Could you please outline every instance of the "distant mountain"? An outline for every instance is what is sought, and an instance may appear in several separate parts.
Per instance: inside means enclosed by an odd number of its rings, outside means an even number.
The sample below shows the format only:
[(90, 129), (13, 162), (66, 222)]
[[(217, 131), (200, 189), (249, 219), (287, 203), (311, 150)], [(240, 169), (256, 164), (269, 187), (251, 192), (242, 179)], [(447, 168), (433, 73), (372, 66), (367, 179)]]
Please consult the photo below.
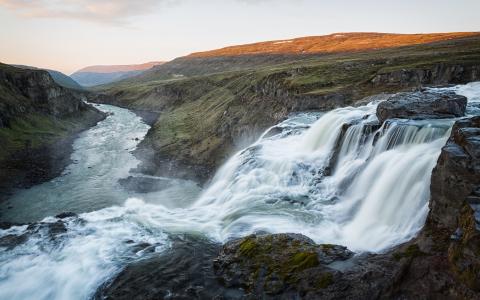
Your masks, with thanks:
[(47, 69), (43, 69), (30, 66), (20, 65), (12, 65), (18, 68), (24, 69), (37, 70), (44, 70), (48, 72), (56, 83), (64, 87), (77, 90), (81, 90), (84, 89), (80, 84), (73, 79), (67, 75), (61, 72), (53, 70)]
[(124, 79), (132, 77), (138, 75), (147, 70), (155, 66), (163, 64), (163, 62), (148, 62), (148, 63), (133, 65), (109, 65), (89, 66), (79, 70), (72, 74), (71, 77), (81, 84), (81, 85), (89, 87), (99, 85), (115, 82)]

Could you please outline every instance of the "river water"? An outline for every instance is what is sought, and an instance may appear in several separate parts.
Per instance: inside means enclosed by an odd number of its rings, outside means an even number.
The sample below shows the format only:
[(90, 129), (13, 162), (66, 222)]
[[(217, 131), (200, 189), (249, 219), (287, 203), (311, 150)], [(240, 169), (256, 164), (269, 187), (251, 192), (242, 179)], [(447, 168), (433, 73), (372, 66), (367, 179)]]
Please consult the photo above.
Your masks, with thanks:
[[(137, 246), (148, 243), (152, 251), (161, 252), (169, 247), (172, 236), (184, 233), (194, 233), (218, 242), (260, 231), (303, 233), (319, 243), (342, 244), (357, 252), (367, 251), (380, 252), (411, 238), (423, 227), (428, 210), (430, 175), (442, 147), (448, 138), (453, 120), (431, 120), (421, 121), (393, 120), (381, 127), (374, 126), (377, 102), (363, 106), (337, 109), (327, 113), (300, 113), (271, 128), (255, 143), (233, 155), (220, 169), (208, 187), (202, 191), (194, 182), (170, 179), (165, 189), (151, 193), (136, 193), (123, 188), (117, 180), (133, 175), (130, 170), (139, 163), (131, 153), (150, 128), (137, 116), (127, 110), (107, 105), (98, 105), (99, 109), (111, 114), (105, 120), (81, 135), (74, 143), (73, 163), (66, 168), (63, 175), (49, 182), (19, 192), (2, 207), (2, 220), (22, 223), (42, 221), (35, 226), (17, 226), (0, 232), (0, 237), (27, 237), (23, 243), (11, 249), (4, 249), (0, 254), (0, 299), (87, 299), (93, 295), (98, 286), (113, 276), (126, 265), (143, 257), (146, 251)], [(469, 114), (480, 114), (480, 82), (449, 88), (469, 98)], [(79, 213), (80, 217), (65, 218), (66, 230), (54, 235), (44, 225), (58, 222), (53, 216), (66, 210)], [(344, 124), (352, 124), (344, 132), (333, 162), (331, 158)]]

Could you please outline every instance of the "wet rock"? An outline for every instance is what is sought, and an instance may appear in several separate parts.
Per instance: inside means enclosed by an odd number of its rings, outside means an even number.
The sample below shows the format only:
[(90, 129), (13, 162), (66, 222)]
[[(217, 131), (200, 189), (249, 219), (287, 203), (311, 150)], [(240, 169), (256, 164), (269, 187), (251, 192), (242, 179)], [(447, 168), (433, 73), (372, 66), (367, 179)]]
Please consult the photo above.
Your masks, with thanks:
[(248, 292), (250, 297), (256, 298), (273, 297), (280, 294), (282, 298), (298, 298), (310, 293), (324, 289), (331, 285), (341, 274), (327, 265), (338, 260), (345, 260), (352, 256), (352, 252), (344, 247), (335, 245), (317, 245), (309, 238), (299, 234), (266, 234), (264, 235), (252, 235), (226, 243), (223, 247), (219, 255), (214, 261), (214, 270), (219, 279), (225, 286), (233, 288), (243, 288)]
[(71, 212), (64, 212), (62, 213), (61, 213), (55, 216), (55, 218), (62, 219), (68, 218), (75, 217), (75, 218), (79, 216), (75, 213)]
[(42, 222), (30, 224), (27, 228), (27, 230), (30, 234), (35, 233), (46, 232), (50, 238), (54, 239), (58, 237), (60, 235), (67, 232), (67, 228), (65, 224), (62, 220), (58, 220), (57, 222), (51, 223)]
[(155, 178), (145, 177), (138, 177), (130, 176), (119, 180), (119, 182), (125, 189), (139, 193), (146, 193), (158, 191), (168, 188), (170, 185), (170, 181), (166, 179)]
[(174, 237), (172, 248), (165, 252), (149, 254), (149, 257), (132, 263), (119, 273), (114, 279), (100, 287), (95, 294), (94, 299), (175, 299), (243, 299), (243, 290), (225, 288), (219, 284), (213, 272), (212, 261), (219, 251), (220, 245), (199, 237), (189, 236)]
[(29, 237), (25, 234), (19, 235), (10, 234), (2, 237), (0, 237), (0, 248), (4, 247), (7, 249), (5, 250), (10, 250), (25, 242), (28, 238)]
[(7, 229), (8, 229), (14, 226), (21, 226), (22, 224), (7, 222), (0, 222), (0, 229), (4, 230)]
[(388, 119), (396, 118), (415, 119), (430, 119), (451, 118), (464, 116), (466, 108), (467, 101), (466, 97), (458, 95), (453, 92), (447, 91), (418, 91), (416, 92), (411, 92), (399, 93), (380, 103), (377, 108), (377, 117), (381, 123)]

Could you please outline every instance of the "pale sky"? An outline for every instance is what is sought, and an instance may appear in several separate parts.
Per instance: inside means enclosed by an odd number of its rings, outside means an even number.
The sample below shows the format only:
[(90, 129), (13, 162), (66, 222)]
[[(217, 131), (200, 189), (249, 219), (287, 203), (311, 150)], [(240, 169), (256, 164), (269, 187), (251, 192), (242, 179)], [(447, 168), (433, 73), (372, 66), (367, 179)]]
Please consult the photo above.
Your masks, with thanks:
[(412, 33), (467, 31), (480, 31), (480, 0), (316, 0), (138, 0), (134, 1), (122, 0), (0, 0), (0, 62), (28, 65), (59, 70), (68, 74), (88, 65), (109, 64), (132, 64), (171, 59), (197, 51), (213, 49), (230, 45), (314, 35), (320, 35), (338, 32), (379, 32)]

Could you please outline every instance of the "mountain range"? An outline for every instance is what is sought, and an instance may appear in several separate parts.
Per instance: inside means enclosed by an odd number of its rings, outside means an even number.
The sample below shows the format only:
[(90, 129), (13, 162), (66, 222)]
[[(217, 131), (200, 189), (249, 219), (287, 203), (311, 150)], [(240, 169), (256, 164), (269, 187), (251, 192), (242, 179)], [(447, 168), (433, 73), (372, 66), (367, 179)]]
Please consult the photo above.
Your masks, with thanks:
[(72, 78), (83, 86), (88, 87), (105, 84), (136, 76), (149, 69), (155, 66), (163, 64), (163, 62), (147, 62), (149, 63), (130, 65), (103, 65), (89, 66), (81, 69), (77, 71), (70, 75)]

